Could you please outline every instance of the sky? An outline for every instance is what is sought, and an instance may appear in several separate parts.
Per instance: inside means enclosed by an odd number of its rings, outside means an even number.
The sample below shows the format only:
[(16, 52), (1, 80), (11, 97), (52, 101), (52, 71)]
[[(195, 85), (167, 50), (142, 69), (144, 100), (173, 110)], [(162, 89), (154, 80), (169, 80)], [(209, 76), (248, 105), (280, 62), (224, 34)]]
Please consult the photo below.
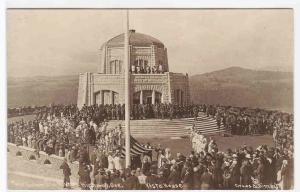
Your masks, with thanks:
[[(293, 71), (293, 11), (289, 9), (167, 9), (136, 9), (129, 11), (130, 27), (140, 33), (148, 34), (160, 40), (168, 48), (168, 59), (170, 71), (175, 72), (187, 73), (191, 75), (200, 74), (235, 66), (259, 70), (270, 70)], [(123, 33), (125, 15), (123, 10), (95, 9), (12, 9), (7, 11), (7, 72), (9, 77), (51, 76), (74, 75), (85, 72), (95, 72), (100, 62), (99, 50), (102, 44), (113, 37)]]

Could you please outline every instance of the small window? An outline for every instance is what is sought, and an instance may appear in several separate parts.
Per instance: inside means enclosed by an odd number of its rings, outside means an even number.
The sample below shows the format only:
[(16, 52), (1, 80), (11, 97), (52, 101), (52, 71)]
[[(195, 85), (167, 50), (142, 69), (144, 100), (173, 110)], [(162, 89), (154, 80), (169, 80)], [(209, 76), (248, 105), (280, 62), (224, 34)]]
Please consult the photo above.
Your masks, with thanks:
[(122, 61), (118, 60), (114, 60), (110, 62), (110, 74), (120, 74), (121, 72), (122, 66), (121, 68)]

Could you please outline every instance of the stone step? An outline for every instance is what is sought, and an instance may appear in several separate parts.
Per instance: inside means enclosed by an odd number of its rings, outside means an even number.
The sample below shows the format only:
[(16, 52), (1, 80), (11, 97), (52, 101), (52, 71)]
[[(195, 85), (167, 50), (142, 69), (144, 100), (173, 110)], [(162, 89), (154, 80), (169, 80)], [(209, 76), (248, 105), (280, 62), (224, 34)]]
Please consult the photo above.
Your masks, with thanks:
[[(157, 131), (162, 132), (178, 132), (185, 133), (185, 132), (189, 133), (190, 131), (186, 129), (166, 129), (168, 128), (160, 129), (132, 129), (132, 128), (131, 126), (131, 131), (136, 132), (159, 132)], [(219, 128), (215, 127), (211, 128), (208, 128), (204, 129), (200, 128), (196, 128), (196, 130), (203, 131), (215, 130), (219, 130), (219, 129)], [(220, 129), (225, 129), (226, 128), (222, 127)], [(124, 128), (123, 129), (124, 131)]]
[[(145, 138), (162, 137), (181, 137), (188, 136), (191, 134), (185, 133), (186, 134), (178, 133), (174, 133), (170, 134), (172, 133), (166, 134), (158, 134), (150, 133), (150, 136), (149, 134), (141, 133), (132, 133), (130, 134), (134, 137), (141, 138), (141, 137)], [(202, 132), (203, 135), (212, 135), (225, 132), (225, 130), (214, 130), (212, 131), (206, 132)]]
[[(189, 129), (193, 126), (191, 125), (181, 125), (177, 126), (171, 125), (173, 126), (163, 125), (134, 125), (130, 124), (130, 127), (134, 127), (132, 128), (138, 127), (140, 129), (156, 129), (154, 130), (163, 129), (167, 129), (182, 130), (180, 129), (185, 130), (191, 130)], [(215, 128), (219, 128), (215, 125), (206, 125), (202, 126), (200, 125), (196, 125), (195, 127), (196, 129), (200, 128), (204, 129)], [(112, 127), (108, 127), (108, 129), (110, 129), (114, 128), (113, 125)], [(125, 127), (123, 124), (122, 127)], [(223, 127), (225, 126), (220, 126)]]
[[(164, 130), (148, 130), (142, 129), (144, 130), (131, 130), (131, 134), (134, 136), (135, 135), (144, 135), (146, 137), (150, 137), (154, 135), (169, 136), (175, 136), (173, 135), (179, 136), (183, 136), (188, 135), (191, 133), (187, 131), (182, 131)], [(211, 128), (213, 129), (197, 129), (203, 133), (201, 134), (205, 134), (219, 132), (223, 132), (226, 130), (222, 128), (220, 130), (216, 128)]]
[[(172, 122), (174, 123), (166, 122), (138, 122), (132, 121), (131, 120), (130, 125), (139, 126), (184, 126), (193, 125), (193, 122)], [(204, 122), (196, 122), (195, 125), (198, 126), (208, 126), (217, 125), (217, 123), (213, 121), (208, 121)], [(114, 126), (119, 126), (119, 124), (124, 125), (124, 122), (119, 122), (117, 123), (109, 123), (109, 126), (113, 127)]]
[[(137, 127), (131, 126), (131, 130), (144, 131), (150, 130), (153, 131), (171, 131), (186, 132), (190, 130), (189, 128), (183, 127), (166, 127), (168, 126), (164, 127), (144, 127), (146, 126), (135, 128)], [(200, 130), (209, 130), (214, 129), (218, 130), (219, 128), (216, 126), (205, 127), (197, 126), (196, 125), (195, 129)], [(224, 129), (224, 126), (221, 126), (220, 129)], [(123, 129), (125, 128), (123, 127), (122, 127)]]
[[(211, 117), (203, 116), (198, 117), (196, 123), (193, 118), (187, 118), (168, 120), (170, 119), (157, 119), (135, 120), (131, 120), (130, 125), (131, 130), (131, 134), (136, 137), (173, 137), (188, 136), (190, 133), (190, 127), (195, 123), (195, 129), (201, 131), (202, 133), (208, 135), (226, 131), (222, 123), (220, 129), (217, 127), (217, 123), (215, 119)], [(121, 123), (124, 132), (124, 121), (120, 120), (111, 120), (108, 124), (108, 130), (120, 125)]]

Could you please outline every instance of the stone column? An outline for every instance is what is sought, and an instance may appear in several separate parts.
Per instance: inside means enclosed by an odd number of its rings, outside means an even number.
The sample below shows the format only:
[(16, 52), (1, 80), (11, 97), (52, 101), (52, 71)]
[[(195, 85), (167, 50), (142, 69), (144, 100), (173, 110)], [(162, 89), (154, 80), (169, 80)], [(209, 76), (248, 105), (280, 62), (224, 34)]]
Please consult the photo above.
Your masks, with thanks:
[(114, 96), (113, 91), (110, 91), (111, 104), (114, 104)]
[(162, 92), (161, 97), (161, 103), (164, 103), (164, 92)]
[(172, 82), (171, 73), (170, 72), (167, 72), (168, 84), (168, 103), (172, 103), (172, 93), (171, 80)]
[(102, 49), (101, 56), (101, 61), (100, 68), (99, 72), (102, 73), (106, 73), (106, 47), (105, 45)]
[(85, 103), (83, 104), (88, 105), (89, 105), (89, 74), (87, 71), (86, 76), (86, 86), (85, 99)]
[(152, 93), (152, 104), (155, 104), (155, 90), (153, 90)]
[(95, 104), (95, 100), (94, 87), (94, 77), (91, 73), (90, 79), (91, 91), (91, 105), (94, 105)]
[(141, 90), (140, 93), (140, 104), (143, 104), (143, 90)]
[(182, 103), (182, 90), (180, 89), (178, 90), (179, 96), (179, 105), (183, 104)]
[(104, 99), (103, 90), (100, 90), (100, 94), (99, 92), (100, 96), (100, 104), (104, 104)]

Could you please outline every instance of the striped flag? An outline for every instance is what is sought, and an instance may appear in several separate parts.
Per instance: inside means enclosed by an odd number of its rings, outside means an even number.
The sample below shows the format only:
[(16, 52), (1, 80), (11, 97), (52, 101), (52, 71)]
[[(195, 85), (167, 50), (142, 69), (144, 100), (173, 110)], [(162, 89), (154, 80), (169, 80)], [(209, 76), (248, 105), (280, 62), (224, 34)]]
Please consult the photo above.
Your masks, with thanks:
[[(135, 156), (140, 155), (146, 152), (152, 151), (153, 150), (152, 148), (148, 148), (142, 145), (135, 139), (131, 136), (130, 137), (130, 154), (131, 156)], [(122, 156), (120, 157), (125, 157), (125, 146), (123, 146), (122, 151)]]

